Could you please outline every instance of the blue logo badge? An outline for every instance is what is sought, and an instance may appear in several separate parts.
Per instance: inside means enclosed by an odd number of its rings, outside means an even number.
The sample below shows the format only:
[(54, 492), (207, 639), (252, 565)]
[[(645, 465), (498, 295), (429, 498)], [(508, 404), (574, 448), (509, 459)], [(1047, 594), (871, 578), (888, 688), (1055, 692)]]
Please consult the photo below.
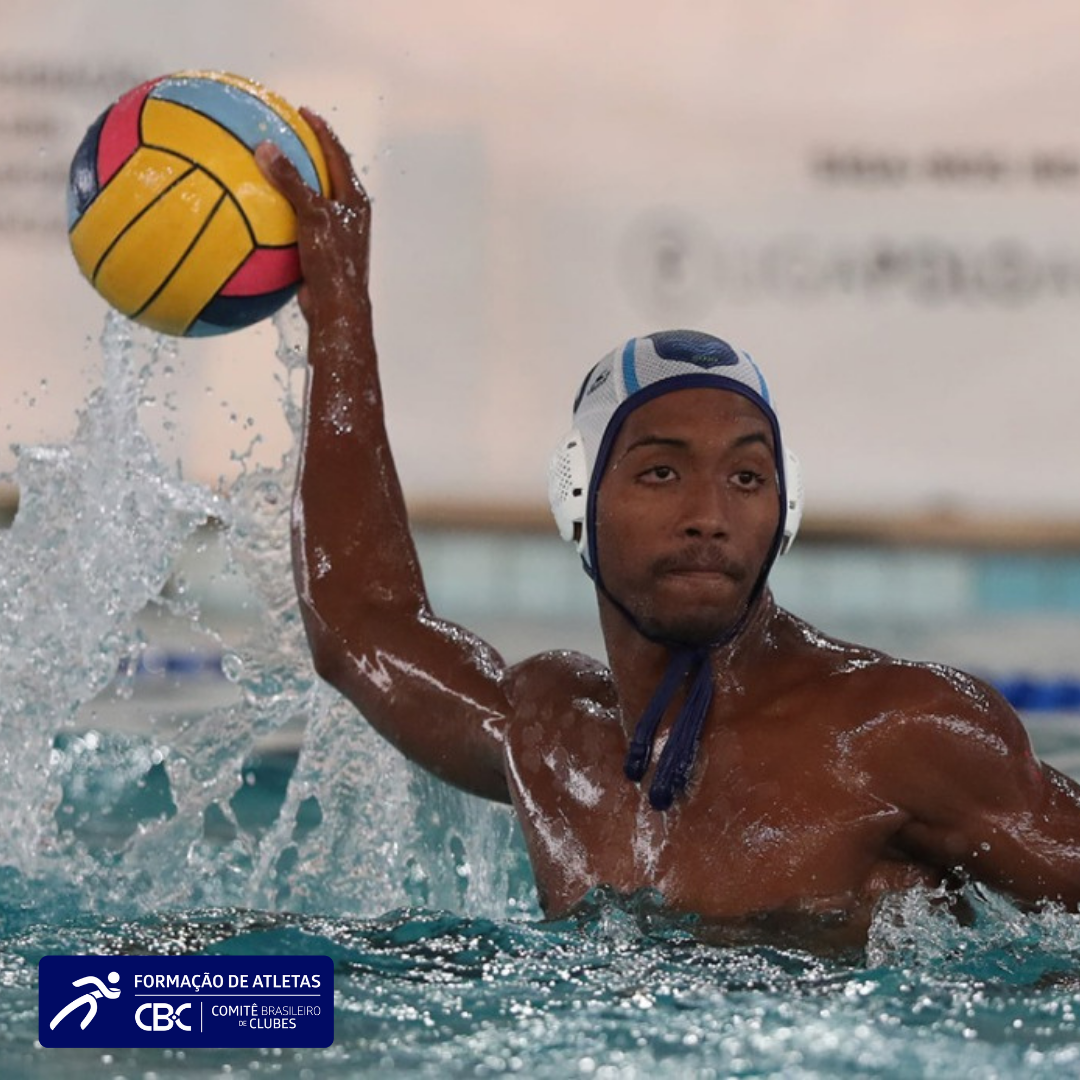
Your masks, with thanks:
[(333, 961), (327, 956), (44, 956), (39, 963), (39, 1041), (43, 1047), (163, 1047), (282, 1047), (305, 1048), (328, 1047), (333, 1041)]

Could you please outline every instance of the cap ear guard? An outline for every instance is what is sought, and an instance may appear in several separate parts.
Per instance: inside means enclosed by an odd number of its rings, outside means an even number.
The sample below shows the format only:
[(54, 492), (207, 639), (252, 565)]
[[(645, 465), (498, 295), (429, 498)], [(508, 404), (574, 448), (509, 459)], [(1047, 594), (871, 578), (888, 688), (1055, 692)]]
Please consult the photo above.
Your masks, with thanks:
[(783, 555), (789, 551), (795, 539), (802, 519), (804, 503), (804, 494), (801, 465), (797, 456), (791, 451), (785, 448), (784, 453), (784, 480), (786, 495), (786, 502), (783, 535), (778, 554)]
[(561, 439), (550, 460), (548, 490), (550, 506), (561, 537), (567, 541), (574, 542), (580, 555), (585, 550), (585, 524), (589, 475), (585, 448), (580, 432), (574, 428)]

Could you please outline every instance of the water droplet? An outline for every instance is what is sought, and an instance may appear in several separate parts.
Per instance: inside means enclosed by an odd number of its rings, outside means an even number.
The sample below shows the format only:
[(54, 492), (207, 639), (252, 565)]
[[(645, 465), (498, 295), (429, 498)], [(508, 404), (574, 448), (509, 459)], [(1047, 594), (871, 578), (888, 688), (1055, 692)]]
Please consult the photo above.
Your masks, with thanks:
[(234, 652), (227, 652), (222, 655), (220, 664), (223, 675), (231, 682), (238, 682), (242, 676), (244, 667), (243, 659)]

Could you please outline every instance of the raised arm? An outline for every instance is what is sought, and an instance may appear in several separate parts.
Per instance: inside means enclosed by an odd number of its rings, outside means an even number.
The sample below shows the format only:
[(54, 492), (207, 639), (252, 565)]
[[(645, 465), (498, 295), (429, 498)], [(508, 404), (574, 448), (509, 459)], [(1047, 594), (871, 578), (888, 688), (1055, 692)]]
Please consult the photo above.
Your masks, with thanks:
[(432, 616), (385, 427), (368, 286), (371, 206), (343, 148), (321, 117), (305, 111), (326, 155), (333, 193), (326, 199), (307, 187), (282, 152), (266, 143), (256, 153), (262, 169), (297, 210), (303, 283), (299, 300), (309, 327), (309, 380), (303, 445), (293, 509), (293, 562), (300, 604), (317, 672), (349, 698), (377, 730), (412, 759), (448, 781), (482, 796), (507, 800), (502, 750), (503, 728), (509, 709), (506, 666), (494, 650), (471, 634)]
[(967, 874), (1024, 902), (1054, 901), (1075, 910), (1080, 908), (1080, 788), (1074, 781), (1036, 758), (1020, 719), (995, 691), (953, 673), (930, 700), (887, 718), (874, 751), (881, 767), (888, 770), (896, 800), (912, 817), (899, 839), (913, 853), (944, 868), (960, 868)]

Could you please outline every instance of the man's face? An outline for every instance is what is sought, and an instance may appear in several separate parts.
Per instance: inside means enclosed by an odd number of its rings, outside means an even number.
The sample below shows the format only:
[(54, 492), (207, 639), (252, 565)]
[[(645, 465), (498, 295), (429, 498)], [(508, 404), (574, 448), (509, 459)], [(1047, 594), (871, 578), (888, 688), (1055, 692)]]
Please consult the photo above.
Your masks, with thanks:
[(657, 637), (689, 644), (706, 644), (719, 638), (741, 616), (775, 537), (780, 513), (773, 434), (767, 418), (751, 401), (734, 392), (711, 388), (677, 390), (647, 402), (628, 416), (616, 439), (597, 493), (595, 528), (599, 569), (608, 591), (632, 614), (642, 628)]

